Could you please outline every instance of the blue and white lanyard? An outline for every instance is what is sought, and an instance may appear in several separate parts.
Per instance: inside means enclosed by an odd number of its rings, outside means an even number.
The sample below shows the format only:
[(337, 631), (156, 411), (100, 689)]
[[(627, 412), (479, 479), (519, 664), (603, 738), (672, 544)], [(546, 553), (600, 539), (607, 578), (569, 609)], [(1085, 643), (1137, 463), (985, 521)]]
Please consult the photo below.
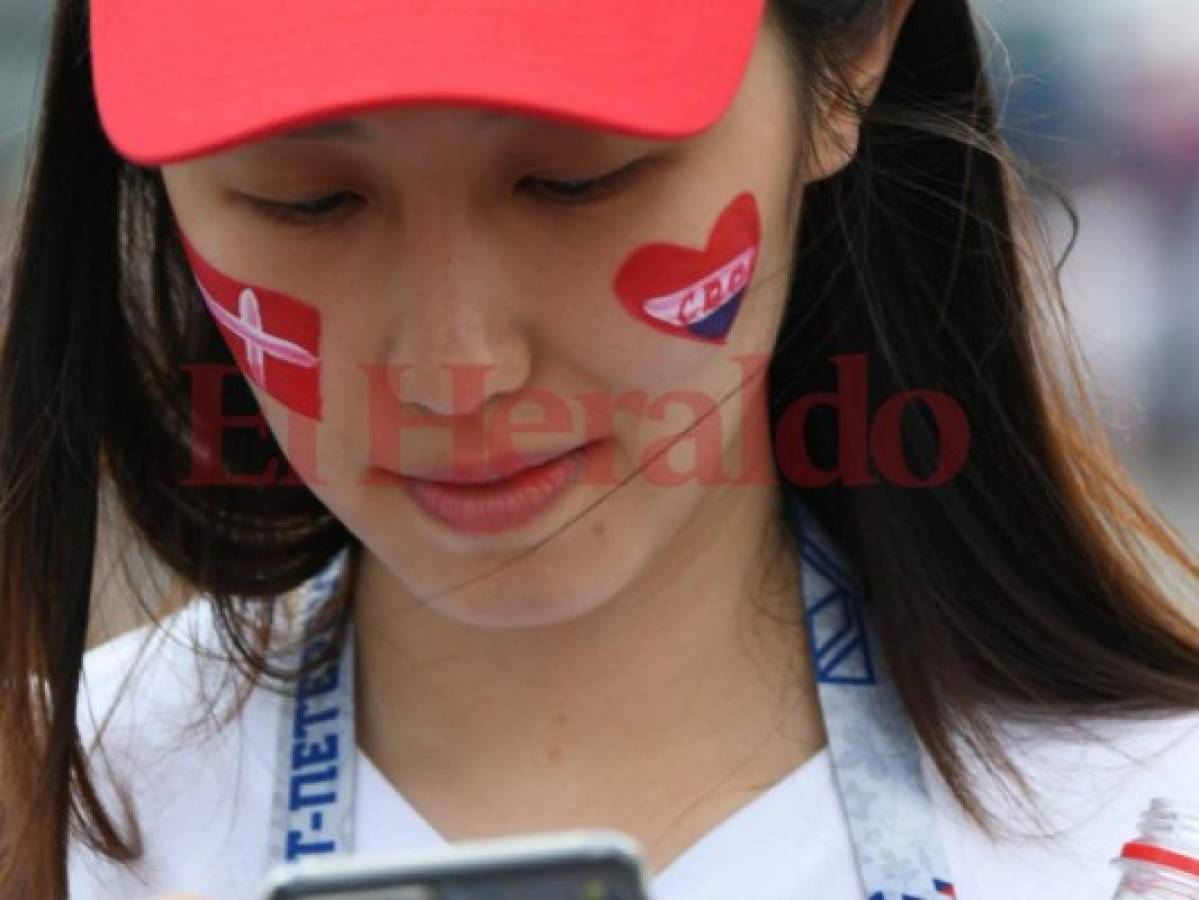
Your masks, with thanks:
[[(284, 696), (279, 724), (269, 850), (272, 863), (292, 862), (307, 858), (352, 852), (354, 846), (353, 823), (353, 800), (356, 756), (354, 698), (354, 659), (352, 633), (348, 630), (339, 656), (298, 681), (295, 691)], [(346, 569), (348, 550), (342, 549), (323, 570), (299, 588), (300, 622), (307, 628), (318, 610), (335, 592)], [(331, 628), (306, 633), (298, 651), (287, 661), (294, 671), (300, 661), (318, 658), (332, 638)]]
[[(796, 497), (787, 497), (788, 510), (799, 534), (807, 634), (833, 767), (867, 900), (928, 900), (955, 895), (921, 764), (918, 743), (889, 679), (882, 650), (859, 605), (859, 592), (836, 548)], [(270, 848), (273, 864), (354, 852), (353, 797), (355, 788), (354, 669), (351, 629), (337, 658), (300, 681), (295, 692), (284, 699), (279, 730)], [(317, 610), (333, 595), (346, 571), (349, 550), (342, 550), (323, 571), (300, 587), (301, 622), (313, 622)], [(310, 661), (322, 652), (333, 635), (327, 630), (307, 634), (298, 654)]]
[(849, 826), (859, 870), (869, 900), (911, 900), (956, 896), (920, 760), (918, 742), (889, 678), (881, 644), (874, 635), (859, 603), (859, 590), (833, 544), (797, 498), (786, 504), (801, 537), (802, 580), (808, 641), (836, 781)]

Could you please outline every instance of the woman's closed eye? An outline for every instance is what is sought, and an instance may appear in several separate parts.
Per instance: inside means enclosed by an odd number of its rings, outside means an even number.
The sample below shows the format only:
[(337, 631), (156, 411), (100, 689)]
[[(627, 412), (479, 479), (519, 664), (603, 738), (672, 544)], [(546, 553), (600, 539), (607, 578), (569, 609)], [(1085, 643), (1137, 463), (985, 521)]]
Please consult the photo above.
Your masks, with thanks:
[(257, 211), (269, 218), (291, 224), (308, 225), (325, 224), (348, 212), (349, 208), (363, 202), (358, 195), (347, 191), (339, 191), (309, 199), (294, 201), (277, 200), (248, 194), (243, 195)]
[[(528, 191), (556, 203), (566, 205), (581, 205), (597, 201), (616, 192), (640, 165), (641, 161), (636, 161), (619, 169), (599, 176), (580, 178), (554, 178), (539, 176), (526, 176), (517, 183), (516, 189)], [(317, 225), (329, 223), (348, 213), (365, 201), (357, 194), (347, 191), (339, 191), (293, 202), (247, 194), (244, 195), (254, 208), (269, 218), (297, 225)]]
[(548, 197), (558, 202), (569, 204), (577, 204), (591, 202), (614, 193), (623, 186), (628, 178), (640, 167), (644, 160), (638, 160), (614, 171), (596, 177), (560, 179), (530, 176), (518, 182), (518, 187), (525, 185), (534, 192)]

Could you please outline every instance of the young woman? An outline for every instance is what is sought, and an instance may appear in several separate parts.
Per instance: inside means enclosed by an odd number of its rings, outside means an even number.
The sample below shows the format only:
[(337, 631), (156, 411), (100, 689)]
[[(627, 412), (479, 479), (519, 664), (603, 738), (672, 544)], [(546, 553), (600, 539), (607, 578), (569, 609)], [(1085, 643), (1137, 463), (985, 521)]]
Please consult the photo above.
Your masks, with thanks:
[[(215, 899), (249, 897), (273, 861), (595, 825), (627, 831), (646, 848), (657, 898), (1108, 897), (1119, 874), (1111, 864), (1152, 796), (1199, 800), (1199, 635), (1184, 611), (1199, 565), (1124, 479), (1057, 348), (1058, 308), (995, 119), (967, 0), (715, 0), (695, 5), (635, 0), (402, 2), (61, 0), (11, 282), (0, 382), (2, 896), (85, 900), (193, 890)], [(182, 611), (85, 654), (99, 517), (110, 488), (139, 540), (195, 591)]]

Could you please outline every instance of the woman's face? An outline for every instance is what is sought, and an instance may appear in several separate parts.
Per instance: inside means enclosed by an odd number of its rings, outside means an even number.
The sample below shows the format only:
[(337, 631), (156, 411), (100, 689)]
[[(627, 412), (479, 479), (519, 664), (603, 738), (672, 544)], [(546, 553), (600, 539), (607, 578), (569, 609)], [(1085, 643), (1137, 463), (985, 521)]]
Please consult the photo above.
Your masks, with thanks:
[[(181, 232), (206, 271), (210, 293), (250, 299), (249, 306), (229, 300), (226, 330), (272, 432), (297, 471), (400, 590), (458, 621), (496, 627), (571, 619), (636, 584), (653, 582), (670, 546), (700, 549), (740, 526), (733, 517), (772, 489), (765, 425), (742, 425), (762, 404), (763, 372), (783, 311), (797, 209), (791, 208), (800, 122), (782, 40), (765, 25), (738, 96), (716, 127), (684, 142), (650, 141), (468, 108), (392, 107), (315, 131), (271, 139), (164, 168), (165, 185)], [(448, 524), (424, 509), (394, 476), (494, 459), (494, 451), (564, 451), (592, 442), (584, 474), (546, 510), (517, 526), (482, 534)], [(301, 347), (303, 359), (279, 357), (277, 346), (251, 351), (246, 322)], [(645, 471), (648, 458), (686, 431), (670, 453)], [(279, 219), (270, 204), (306, 204)], [(590, 189), (574, 182), (622, 172)], [(759, 475), (739, 479), (753, 460)], [(552, 535), (536, 552), (513, 558)]]

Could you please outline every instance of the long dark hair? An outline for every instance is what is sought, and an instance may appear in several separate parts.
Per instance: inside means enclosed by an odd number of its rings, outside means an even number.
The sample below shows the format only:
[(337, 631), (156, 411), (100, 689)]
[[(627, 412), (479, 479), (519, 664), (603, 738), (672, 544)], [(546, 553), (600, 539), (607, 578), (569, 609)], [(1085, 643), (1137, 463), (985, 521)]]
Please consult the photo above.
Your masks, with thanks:
[[(1199, 575), (1199, 565), (1123, 475), (1086, 400), (1078, 368), (1063, 370), (1050, 352), (1049, 335), (1064, 331), (1058, 287), (1033, 243), (1024, 177), (999, 136), (976, 27), (967, 0), (916, 0), (884, 81), (864, 116), (858, 151), (846, 169), (806, 188), (789, 304), (768, 371), (772, 430), (794, 396), (831, 388), (830, 356), (848, 353), (868, 358), (870, 411), (903, 390), (938, 389), (954, 397), (970, 420), (971, 450), (960, 473), (934, 490), (887, 483), (807, 489), (809, 506), (854, 563), (907, 714), (959, 802), (986, 828), (995, 824), (976, 798), (957, 736), (987, 763), (1019, 778), (998, 743), (994, 711), (1059, 719), (1199, 708), (1199, 637), (1153, 576), (1149, 554), (1173, 561), (1189, 586)], [(263, 651), (278, 597), (317, 572), (352, 536), (306, 488), (184, 484), (197, 448), (191, 435), (189, 366), (232, 363), (193, 289), (158, 172), (131, 165), (116, 154), (101, 131), (92, 89), (86, 0), (60, 0), (12, 269), (0, 373), (0, 665), (5, 700), (0, 712), (0, 895), (64, 898), (69, 835), (117, 861), (137, 858), (138, 835), (124, 833), (98, 799), (76, 728), (76, 701), (89, 622), (99, 513), (108, 488), (142, 542), (187, 585), (210, 595), (232, 658), (251, 677), (269, 668)], [(795, 51), (796, 86), (810, 108), (822, 97), (856, 101), (844, 77), (847, 54), (884, 14), (888, 0), (773, 0), (770, 12)], [(283, 455), (268, 435), (239, 441), (229, 432), (223, 450), (228, 471), (259, 472)], [(934, 422), (915, 413), (903, 419), (902, 447), (913, 470), (931, 471), (939, 447)], [(813, 415), (805, 436), (813, 459), (831, 465), (840, 450), (836, 420)], [(254, 413), (257, 404), (241, 379), (229, 378), (223, 393), (227, 413)]]

